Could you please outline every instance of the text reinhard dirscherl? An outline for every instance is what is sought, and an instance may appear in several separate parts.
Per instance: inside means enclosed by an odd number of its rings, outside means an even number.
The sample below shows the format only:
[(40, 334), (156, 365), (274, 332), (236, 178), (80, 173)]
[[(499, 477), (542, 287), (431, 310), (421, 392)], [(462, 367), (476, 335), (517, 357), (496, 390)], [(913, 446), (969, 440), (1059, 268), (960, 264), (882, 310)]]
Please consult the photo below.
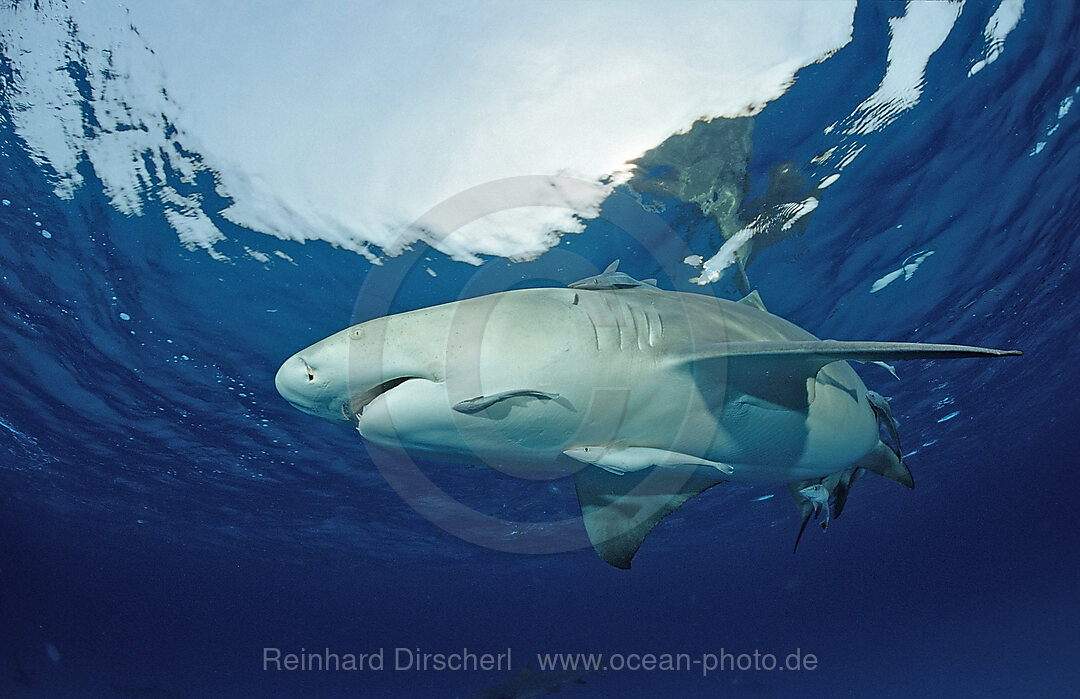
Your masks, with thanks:
[[(321, 651), (309, 651), (303, 648), (296, 652), (285, 652), (275, 647), (263, 647), (263, 670), (288, 671), (382, 671), (388, 669), (396, 671), (505, 671), (511, 669), (511, 649), (498, 653), (477, 653), (464, 648), (459, 651), (429, 653), (418, 649), (398, 647), (389, 652), (384, 647), (367, 653), (335, 652), (328, 648)], [(388, 664), (388, 657), (393, 661)]]
[[(717, 672), (750, 671), (812, 671), (818, 668), (818, 657), (797, 647), (792, 653), (780, 654), (759, 651), (735, 653), (722, 649), (718, 652), (692, 653), (537, 653), (536, 666), (542, 672), (582, 672), (695, 671), (706, 677)], [(335, 652), (328, 647), (321, 651), (309, 651), (304, 648), (287, 652), (277, 647), (263, 647), (263, 671), (311, 672), (330, 671), (365, 671), (380, 672), (385, 670), (426, 672), (461, 671), (507, 671), (513, 669), (511, 648), (502, 652), (474, 652), (465, 648), (448, 652), (425, 652), (418, 648), (397, 647), (391, 650), (380, 648), (365, 653)]]

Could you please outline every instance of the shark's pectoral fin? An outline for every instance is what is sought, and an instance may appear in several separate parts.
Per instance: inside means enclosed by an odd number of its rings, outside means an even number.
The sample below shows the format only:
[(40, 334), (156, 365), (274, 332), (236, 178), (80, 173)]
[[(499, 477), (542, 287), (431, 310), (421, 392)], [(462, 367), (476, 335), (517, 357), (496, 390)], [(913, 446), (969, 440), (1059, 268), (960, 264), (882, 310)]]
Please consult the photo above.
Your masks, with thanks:
[(829, 380), (828, 375), (818, 376), (823, 367), (836, 361), (867, 361), (1014, 356), (1022, 354), (1017, 350), (1003, 350), (957, 345), (880, 342), (849, 342), (830, 340), (810, 340), (806, 341), (744, 341), (701, 344), (690, 343), (683, 350), (673, 352), (673, 361), (691, 365), (695, 373), (704, 374), (706, 380), (717, 384), (726, 383), (747, 396), (781, 408), (804, 412), (813, 398), (814, 386), (810, 380)]
[(658, 522), (694, 496), (722, 481), (713, 469), (678, 470), (654, 468), (618, 476), (596, 468), (585, 468), (575, 475), (578, 498), (586, 531), (594, 548), (604, 561), (617, 568), (630, 569), (631, 560), (646, 536)]
[(963, 345), (931, 345), (920, 342), (849, 342), (837, 340), (800, 340), (773, 342), (764, 341), (718, 342), (712, 345), (693, 346), (690, 361), (709, 359), (749, 360), (768, 363), (770, 367), (789, 362), (800, 362), (806, 364), (801, 373), (805, 376), (813, 376), (826, 364), (845, 361), (874, 362), (891, 360), (942, 359), (959, 359), (969, 357), (1016, 357), (1024, 353), (1019, 350), (1003, 350)]
[(532, 397), (543, 400), (552, 400), (558, 399), (560, 394), (527, 389), (505, 391), (490, 395), (482, 395), (474, 398), (461, 401), (453, 406), (453, 410), (461, 413), (470, 414), (481, 411), (503, 400), (521, 396)]
[(756, 367), (763, 371), (777, 371), (789, 376), (814, 377), (823, 366), (836, 361), (872, 361), (1014, 356), (1023, 354), (1018, 350), (1005, 350), (958, 345), (893, 342), (853, 342), (830, 340), (811, 340), (807, 341), (741, 341), (689, 346), (680, 361), (701, 362), (722, 359), (737, 362), (748, 369)]

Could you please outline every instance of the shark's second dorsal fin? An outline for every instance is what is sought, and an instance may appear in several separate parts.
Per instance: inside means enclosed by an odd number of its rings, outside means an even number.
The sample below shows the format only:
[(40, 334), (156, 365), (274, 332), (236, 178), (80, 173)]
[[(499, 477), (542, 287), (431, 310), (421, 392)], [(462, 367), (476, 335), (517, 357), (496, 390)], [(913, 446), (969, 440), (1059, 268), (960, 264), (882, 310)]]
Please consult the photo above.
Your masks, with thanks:
[(721, 481), (720, 474), (710, 469), (672, 469), (654, 468), (617, 476), (590, 465), (575, 474), (578, 498), (586, 531), (594, 548), (604, 561), (617, 568), (630, 569), (631, 560), (644, 539), (656, 524), (691, 498)]
[(748, 294), (738, 301), (738, 303), (748, 305), (763, 311), (768, 312), (757, 290), (753, 290)]

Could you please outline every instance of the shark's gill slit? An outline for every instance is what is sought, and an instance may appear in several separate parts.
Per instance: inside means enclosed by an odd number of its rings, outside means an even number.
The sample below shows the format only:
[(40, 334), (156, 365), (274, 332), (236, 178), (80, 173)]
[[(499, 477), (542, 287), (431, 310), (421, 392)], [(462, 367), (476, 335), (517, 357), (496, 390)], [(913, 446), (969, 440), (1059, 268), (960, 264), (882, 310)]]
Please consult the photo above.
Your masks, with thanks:
[(586, 316), (589, 320), (596, 346), (596, 350), (600, 351), (599, 333), (597, 329), (595, 321), (591, 315), (591, 314), (586, 313)]

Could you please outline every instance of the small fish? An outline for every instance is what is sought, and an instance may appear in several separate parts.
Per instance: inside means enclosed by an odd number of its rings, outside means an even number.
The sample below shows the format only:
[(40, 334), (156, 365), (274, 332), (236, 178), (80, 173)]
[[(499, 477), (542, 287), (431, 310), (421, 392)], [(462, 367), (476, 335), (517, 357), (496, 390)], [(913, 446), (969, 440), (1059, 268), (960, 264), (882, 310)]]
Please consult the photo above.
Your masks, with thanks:
[(601, 274), (586, 278), (570, 284), (570, 288), (593, 290), (601, 290), (622, 289), (647, 286), (656, 287), (656, 279), (650, 279), (639, 281), (622, 272), (616, 271), (620, 260), (614, 260)]

